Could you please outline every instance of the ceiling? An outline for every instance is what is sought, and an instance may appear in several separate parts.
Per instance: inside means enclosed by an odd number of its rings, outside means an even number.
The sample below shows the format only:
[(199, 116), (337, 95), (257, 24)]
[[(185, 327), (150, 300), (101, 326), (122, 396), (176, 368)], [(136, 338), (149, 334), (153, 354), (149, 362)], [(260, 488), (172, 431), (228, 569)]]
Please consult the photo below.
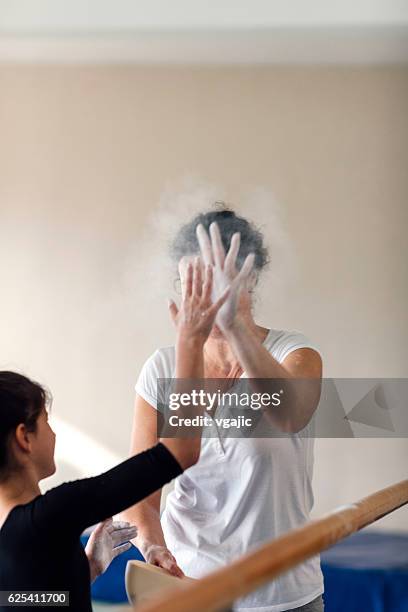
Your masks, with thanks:
[(34, 0), (0, 0), (0, 61), (43, 62), (115, 62), (213, 64), (266, 64), (270, 63), (359, 64), (408, 63), (408, 0), (164, 0)]

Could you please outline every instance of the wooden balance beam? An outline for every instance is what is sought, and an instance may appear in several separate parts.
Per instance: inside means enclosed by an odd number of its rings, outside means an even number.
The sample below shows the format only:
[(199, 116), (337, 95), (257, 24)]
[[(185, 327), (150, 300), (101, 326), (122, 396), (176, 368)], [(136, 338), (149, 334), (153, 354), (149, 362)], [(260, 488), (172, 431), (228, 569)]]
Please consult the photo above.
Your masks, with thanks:
[(167, 589), (150, 601), (133, 608), (138, 612), (216, 612), (227, 608), (237, 599), (260, 587), (298, 564), (330, 547), (338, 541), (385, 516), (408, 503), (408, 479), (369, 495), (356, 503), (340, 507), (321, 518), (310, 522), (270, 542), (238, 559), (227, 566), (212, 573), (199, 580), (185, 582), (180, 580), (177, 589)]

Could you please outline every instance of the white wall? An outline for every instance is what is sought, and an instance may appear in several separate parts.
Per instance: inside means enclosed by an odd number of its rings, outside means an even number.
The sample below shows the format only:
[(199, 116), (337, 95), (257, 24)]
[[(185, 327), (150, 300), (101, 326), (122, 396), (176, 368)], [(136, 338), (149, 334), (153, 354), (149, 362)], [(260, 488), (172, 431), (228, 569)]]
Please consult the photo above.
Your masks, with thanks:
[[(268, 327), (301, 329), (320, 345), (325, 355), (325, 376), (406, 377), (408, 360), (406, 251), (408, 132), (408, 71), (404, 68), (317, 69), (273, 68), (178, 69), (138, 67), (0, 67), (0, 292), (0, 367), (18, 368), (48, 384), (55, 395), (53, 412), (59, 423), (61, 469), (56, 480), (96, 471), (127, 455), (132, 414), (133, 386), (143, 361), (157, 347), (172, 342), (173, 334), (165, 302), (173, 280), (162, 254), (164, 243), (177, 225), (212, 198), (225, 198), (263, 227), (274, 258), (271, 273), (264, 279), (257, 308), (258, 321)], [(365, 440), (317, 441), (315, 481), (317, 514), (406, 477), (408, 445), (406, 440)], [(378, 526), (407, 529), (406, 508), (381, 521)], [(180, 177), (193, 173), (199, 177), (180, 198)], [(259, 190), (251, 199), (246, 193)]]

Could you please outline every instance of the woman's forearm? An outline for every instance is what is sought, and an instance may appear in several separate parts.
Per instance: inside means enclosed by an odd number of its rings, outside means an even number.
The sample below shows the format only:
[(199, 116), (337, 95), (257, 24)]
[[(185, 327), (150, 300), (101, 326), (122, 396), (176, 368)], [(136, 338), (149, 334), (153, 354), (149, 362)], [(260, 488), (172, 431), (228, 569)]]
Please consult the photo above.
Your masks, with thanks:
[[(194, 338), (181, 332), (177, 334), (176, 349), (176, 373), (174, 386), (172, 392), (179, 394), (189, 394), (193, 388), (198, 386), (204, 375), (204, 362), (203, 351), (205, 338), (196, 337)], [(193, 437), (181, 427), (179, 431), (172, 427), (172, 437), (161, 437), (160, 440), (173, 454), (179, 462), (182, 467), (186, 469), (197, 462), (200, 454), (201, 440), (201, 428), (197, 431), (195, 436)], [(178, 416), (182, 417), (184, 414), (190, 418), (192, 415), (192, 405), (185, 405), (178, 410)]]
[(135, 506), (125, 513), (125, 518), (134, 522), (138, 527), (138, 536), (131, 541), (139, 550), (146, 562), (160, 567), (176, 577), (183, 577), (183, 572), (179, 567), (176, 560), (168, 549), (165, 540), (160, 520), (160, 502), (161, 492), (157, 491), (152, 495)]
[(177, 335), (176, 346), (176, 379), (202, 379), (204, 376), (204, 355), (203, 353), (205, 338), (195, 337), (190, 336), (182, 332)]
[(270, 353), (260, 341), (258, 336), (253, 332), (245, 322), (237, 316), (229, 329), (224, 331), (227, 340), (239, 362), (249, 378), (267, 379), (268, 378), (291, 378), (290, 374)]
[(228, 342), (246, 374), (251, 381), (251, 386), (259, 393), (271, 393), (272, 389), (269, 379), (279, 379), (279, 388), (282, 399), (280, 406), (268, 408), (267, 413), (272, 422), (283, 431), (294, 432), (301, 430), (310, 419), (317, 405), (320, 395), (320, 377), (315, 378), (311, 377), (310, 382), (297, 380), (297, 376), (279, 363), (270, 353), (260, 341), (258, 336), (242, 321), (237, 317), (229, 329), (224, 331)]
[(143, 555), (146, 556), (149, 546), (153, 545), (166, 546), (161, 524), (160, 519), (160, 503), (161, 491), (155, 493), (135, 506), (134, 506), (123, 513), (123, 518), (132, 524), (137, 525), (138, 532), (136, 537), (133, 542)]

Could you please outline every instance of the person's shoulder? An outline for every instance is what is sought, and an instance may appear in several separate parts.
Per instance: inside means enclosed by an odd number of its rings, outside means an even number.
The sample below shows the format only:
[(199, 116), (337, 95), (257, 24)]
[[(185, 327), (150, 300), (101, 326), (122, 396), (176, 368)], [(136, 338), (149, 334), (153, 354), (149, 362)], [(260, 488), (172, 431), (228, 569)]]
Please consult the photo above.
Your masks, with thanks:
[(146, 359), (139, 374), (135, 387), (135, 391), (154, 407), (157, 408), (158, 383), (159, 379), (173, 379), (175, 370), (175, 346), (165, 346), (157, 349)]
[(169, 345), (158, 348), (152, 353), (150, 358), (155, 362), (164, 362), (168, 363), (173, 362), (175, 355), (175, 345)]
[(276, 343), (289, 340), (299, 342), (311, 342), (310, 337), (305, 334), (301, 331), (297, 329), (271, 329), (269, 334), (271, 339), (273, 343)]
[(302, 348), (311, 348), (321, 355), (321, 351), (317, 343), (311, 340), (311, 338), (298, 329), (271, 329), (267, 338), (267, 348), (278, 361), (281, 362), (285, 359), (290, 352)]
[(168, 346), (164, 346), (156, 349), (146, 360), (143, 367), (153, 373), (157, 377), (171, 377), (175, 362), (175, 348), (173, 344)]

